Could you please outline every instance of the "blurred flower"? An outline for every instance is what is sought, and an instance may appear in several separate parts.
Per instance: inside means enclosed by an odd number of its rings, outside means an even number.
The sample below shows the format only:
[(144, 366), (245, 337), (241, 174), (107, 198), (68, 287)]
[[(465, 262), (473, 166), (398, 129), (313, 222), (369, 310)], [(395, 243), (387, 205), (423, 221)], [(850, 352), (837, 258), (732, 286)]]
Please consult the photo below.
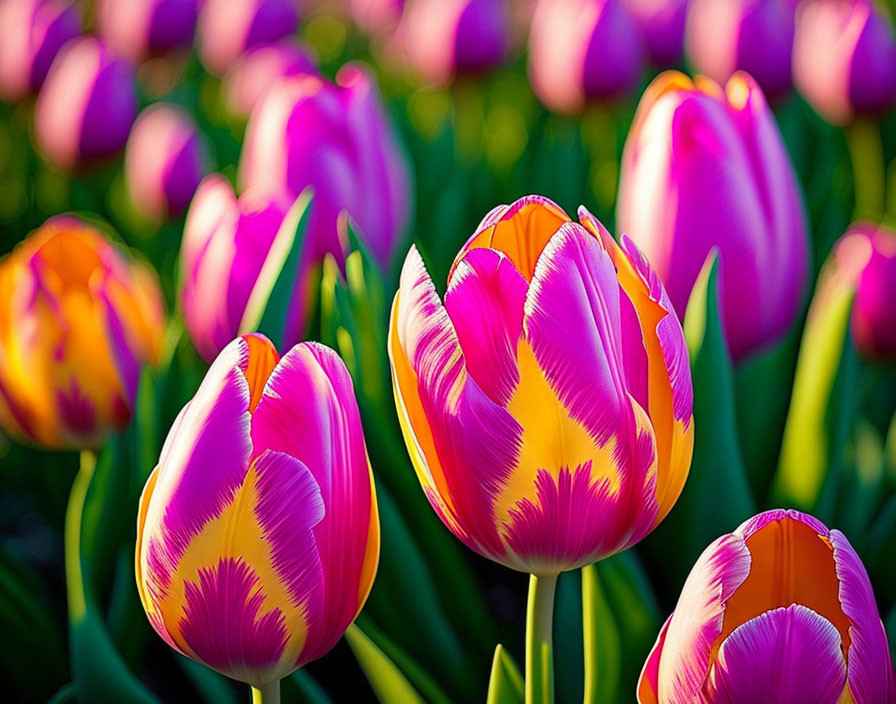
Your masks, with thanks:
[(64, 43), (78, 35), (81, 28), (81, 19), (76, 5), (69, 0), (4, 0), (0, 7), (0, 25), (3, 29), (3, 39), (0, 43), (0, 97), (10, 101), (19, 100), (29, 93), (38, 90), (42, 84), (56, 55)]
[(94, 448), (101, 444), (107, 432), (124, 428), (129, 421), (142, 365), (158, 361), (165, 313), (155, 274), (141, 262), (128, 259), (93, 227), (68, 215), (51, 218), (0, 262), (0, 427), (11, 436), (49, 448)]
[(678, 314), (683, 317), (693, 285), (711, 249), (720, 252), (720, 281), (724, 323), (732, 356), (738, 359), (778, 339), (790, 326), (799, 312), (807, 278), (808, 262), (807, 226), (795, 174), (774, 119), (759, 87), (747, 74), (735, 74), (724, 91), (710, 79), (698, 78), (696, 84), (680, 73), (666, 72), (653, 81), (642, 98), (624, 147), (617, 215), (618, 228), (629, 235), (645, 253), (663, 281)]
[(835, 124), (847, 124), (856, 113), (876, 115), (886, 111), (896, 103), (896, 41), (892, 28), (868, 0), (807, 0), (798, 7), (794, 52), (794, 79), (799, 91), (825, 119)]
[(677, 499), (688, 474), (693, 443), (691, 377), (683, 333), (660, 282), (638, 250), (625, 238), (621, 248), (588, 212), (580, 208), (581, 226), (546, 198), (531, 196), (491, 211), (455, 259), (443, 305), (415, 247), (407, 255), (392, 311), (389, 344), (397, 409), (407, 446), (426, 496), (446, 526), (474, 551), (509, 567), (544, 577), (588, 564), (626, 548), (643, 538), (663, 519)]
[(299, 24), (299, 16), (295, 0), (204, 0), (199, 14), (199, 34), (198, 51), (204, 65), (212, 73), (220, 75), (229, 69), (244, 51), (256, 45), (274, 42), (295, 33)]
[(773, 510), (758, 515), (743, 523), (735, 532), (716, 539), (699, 558), (685, 584), (674, 613), (669, 617), (644, 667), (638, 691), (639, 704), (670, 704), (674, 702), (779, 702), (885, 704), (892, 701), (893, 687), (891, 660), (885, 634), (865, 568), (843, 533), (829, 529), (811, 516), (791, 510)]
[[(249, 118), (240, 164), (239, 181), (244, 190), (257, 189), (263, 194), (277, 196), (286, 188), (296, 197), (308, 186), (314, 187), (314, 194), (309, 231), (312, 258), (318, 262), (329, 252), (341, 263), (345, 257), (345, 243), (340, 240), (336, 227), (338, 214), (345, 209), (359, 226), (360, 233), (376, 260), (384, 268), (389, 264), (396, 242), (408, 220), (410, 189), (407, 163), (396, 141), (371, 76), (358, 64), (348, 64), (338, 72), (335, 85), (320, 77), (306, 76), (281, 81), (270, 89)], [(289, 337), (296, 341), (302, 336), (300, 332)], [(297, 330), (298, 319), (289, 329)]]
[(623, 7), (633, 19), (640, 30), (651, 62), (660, 67), (668, 67), (676, 63), (681, 56), (684, 37), (688, 0), (623, 0)]
[(511, 13), (505, 0), (408, 0), (396, 32), (396, 40), (407, 61), (427, 82), (437, 85), (448, 83), (455, 75), (480, 74), (498, 67), (506, 58), (510, 37)]
[[(291, 203), (287, 198), (264, 198), (253, 192), (244, 193), (238, 200), (226, 178), (213, 173), (202, 181), (190, 205), (185, 224), (180, 257), (181, 273), (181, 288), (180, 297), (187, 329), (198, 353), (210, 363), (224, 347), (238, 335), (248, 301), (285, 214)], [(303, 297), (305, 276), (300, 276), (298, 292), (291, 308), (305, 309), (306, 303)]]
[(158, 465), (148, 479), (139, 506), (136, 564), (138, 590), (148, 618), (159, 635), (177, 651), (231, 677), (259, 686), (279, 679), (331, 649), (362, 608), (375, 576), (379, 553), (379, 524), (374, 486), (350, 375), (336, 353), (319, 343), (302, 343), (280, 358), (270, 341), (260, 335), (247, 335), (233, 341), (214, 362), (195, 396), (182, 410), (168, 436)]
[(132, 198), (139, 210), (152, 219), (161, 220), (167, 216), (179, 214), (186, 208), (206, 170), (206, 157), (204, 148), (194, 123), (187, 113), (177, 106), (166, 103), (154, 103), (139, 115), (129, 138), (125, 155), (125, 174)]
[(791, 61), (794, 37), (794, 0), (690, 0), (685, 39), (687, 57), (696, 70), (721, 83), (726, 82), (736, 71), (741, 70), (752, 75), (769, 98), (775, 98), (787, 92), (791, 85)]
[(233, 113), (242, 117), (247, 117), (269, 88), (281, 77), (290, 77), (305, 74), (318, 75), (312, 50), (302, 42), (295, 40), (259, 45), (249, 50), (239, 58), (225, 76), (223, 82), (225, 99), (228, 107)]
[(834, 247), (834, 254), (839, 268), (851, 273), (855, 288), (855, 295), (851, 317), (851, 333), (857, 348), (865, 358), (873, 360), (896, 360), (896, 279), (896, 233), (884, 227), (862, 221), (853, 225)]
[(533, 16), (529, 39), (529, 74), (535, 94), (551, 110), (563, 113), (581, 112), (588, 100), (611, 100), (632, 92), (638, 84), (643, 68), (642, 40), (638, 28), (617, 0), (538, 0)]
[(104, 157), (119, 151), (125, 144), (136, 114), (137, 100), (133, 70), (127, 61), (112, 54), (103, 42), (93, 37), (84, 37), (68, 44), (59, 54), (54, 62), (38, 97), (35, 116), (36, 140), (47, 158), (59, 168), (71, 168), (80, 161)]
[(116, 52), (134, 61), (139, 61), (147, 55), (167, 51), (178, 47), (189, 48), (193, 41), (199, 8), (199, 0), (102, 0), (98, 12), (98, 32)]
[(363, 31), (372, 36), (380, 35), (395, 28), (401, 17), (406, 0), (350, 0), (350, 9), (353, 20)]

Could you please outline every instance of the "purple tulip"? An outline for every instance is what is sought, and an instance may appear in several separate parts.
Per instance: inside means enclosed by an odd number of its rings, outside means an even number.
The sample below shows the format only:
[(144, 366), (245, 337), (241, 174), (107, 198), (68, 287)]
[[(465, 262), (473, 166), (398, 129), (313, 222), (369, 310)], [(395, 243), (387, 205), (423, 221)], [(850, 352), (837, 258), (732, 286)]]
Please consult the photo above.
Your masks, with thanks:
[(156, 220), (181, 213), (189, 204), (206, 170), (206, 154), (195, 125), (189, 115), (174, 105), (157, 102), (142, 112), (138, 117), (129, 138), (125, 154), (125, 172), (128, 186), (135, 205), (147, 216)]
[(833, 248), (838, 268), (851, 278), (855, 287), (855, 295), (850, 322), (853, 341), (864, 358), (871, 360), (896, 360), (896, 279), (896, 233), (885, 227), (866, 222), (853, 224)]
[(665, 72), (650, 85), (643, 96), (624, 147), (616, 225), (642, 249), (665, 284), (675, 309), (683, 316), (693, 284), (713, 248), (720, 253), (721, 300), (725, 330), (732, 355), (736, 360), (778, 339), (790, 327), (800, 308), (807, 278), (808, 260), (807, 226), (796, 178), (773, 116), (758, 85), (747, 74), (737, 73), (724, 90), (708, 78), (697, 79), (696, 85), (680, 72)]
[[(180, 256), (181, 274), (180, 299), (187, 329), (198, 352), (207, 361), (212, 361), (225, 346), (238, 335), (249, 298), (269, 253), (272, 244), (291, 202), (287, 197), (266, 198), (255, 192), (244, 193), (238, 200), (228, 182), (221, 174), (212, 174), (202, 181), (193, 198), (186, 218)], [(296, 298), (296, 305), (303, 305), (303, 301)]]
[(299, 16), (295, 0), (204, 0), (199, 17), (199, 34), (198, 51), (203, 63), (210, 72), (220, 75), (227, 71), (246, 50), (254, 46), (277, 41), (294, 33), (299, 26)]
[(38, 97), (35, 116), (36, 140), (47, 158), (59, 168), (71, 168), (81, 161), (105, 157), (119, 151), (125, 144), (136, 115), (137, 103), (133, 67), (125, 60), (117, 57), (96, 37), (84, 37), (68, 44), (56, 58)]
[(229, 109), (238, 116), (247, 117), (268, 89), (280, 78), (317, 73), (312, 50), (302, 42), (297, 40), (279, 42), (257, 46), (247, 51), (226, 74), (223, 82), (225, 99)]
[(794, 79), (799, 91), (825, 119), (835, 124), (847, 124), (857, 114), (877, 115), (886, 111), (896, 103), (896, 39), (892, 28), (868, 0), (805, 0), (798, 9), (794, 50)]
[(64, 43), (78, 35), (81, 28), (81, 19), (77, 7), (71, 2), (60, 0), (5, 0), (0, 6), (0, 25), (3, 29), (3, 37), (0, 43), (0, 97), (10, 101), (18, 100), (41, 87), (55, 57)]
[(137, 62), (147, 55), (166, 51), (179, 47), (188, 48), (192, 43), (195, 31), (200, 0), (103, 0), (98, 12), (98, 33), (119, 53)]
[(644, 55), (639, 29), (618, 0), (539, 0), (533, 14), (529, 40), (529, 73), (533, 88), (540, 100), (550, 109), (562, 113), (576, 113), (582, 110), (588, 100), (611, 100), (632, 92), (642, 74)]
[(738, 70), (746, 71), (755, 79), (769, 98), (775, 98), (787, 92), (791, 84), (791, 63), (794, 35), (794, 3), (789, 0), (691, 0), (688, 12), (685, 40), (686, 55), (696, 70), (723, 84)]
[(681, 55), (684, 37), (688, 0), (623, 0), (623, 6), (639, 27), (651, 62), (662, 67), (667, 67), (677, 62)]
[(505, 59), (509, 47), (511, 16), (505, 0), (408, 0), (396, 33), (397, 42), (410, 64), (424, 79), (433, 84), (448, 83), (455, 75), (480, 74), (495, 68)]

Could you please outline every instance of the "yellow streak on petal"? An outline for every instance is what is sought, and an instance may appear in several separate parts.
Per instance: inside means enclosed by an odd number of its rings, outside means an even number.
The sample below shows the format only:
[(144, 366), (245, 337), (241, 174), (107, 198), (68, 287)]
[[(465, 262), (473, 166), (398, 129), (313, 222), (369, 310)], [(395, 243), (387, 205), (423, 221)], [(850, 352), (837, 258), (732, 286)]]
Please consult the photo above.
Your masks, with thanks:
[(372, 470), (368, 458), (368, 466), (371, 490), (371, 509), (366, 548), (359, 581), (358, 602), (357, 612), (359, 613), (369, 594), (377, 571), (380, 552), (380, 529), (376, 491)]

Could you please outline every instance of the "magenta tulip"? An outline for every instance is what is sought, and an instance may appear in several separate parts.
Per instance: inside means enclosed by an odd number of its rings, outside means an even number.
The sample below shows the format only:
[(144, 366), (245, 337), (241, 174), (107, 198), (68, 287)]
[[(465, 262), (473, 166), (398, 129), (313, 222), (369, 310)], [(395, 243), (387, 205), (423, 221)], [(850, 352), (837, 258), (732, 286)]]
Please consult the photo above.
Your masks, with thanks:
[(98, 12), (98, 32), (116, 52), (134, 61), (139, 61), (148, 55), (163, 52), (177, 48), (189, 48), (193, 41), (199, 8), (199, 0), (103, 0)]
[(680, 73), (667, 72), (655, 79), (642, 98), (624, 148), (617, 212), (618, 229), (628, 234), (645, 253), (664, 282), (678, 314), (683, 317), (693, 284), (713, 248), (720, 254), (720, 291), (724, 325), (731, 353), (736, 360), (777, 340), (789, 329), (800, 309), (807, 279), (808, 261), (807, 225), (796, 177), (772, 114), (759, 87), (747, 74), (735, 74), (724, 91), (710, 79), (698, 79), (696, 84)]
[(683, 46), (688, 0), (623, 0), (623, 6), (633, 19), (640, 30), (651, 62), (659, 67), (669, 67), (678, 61), (681, 55)]

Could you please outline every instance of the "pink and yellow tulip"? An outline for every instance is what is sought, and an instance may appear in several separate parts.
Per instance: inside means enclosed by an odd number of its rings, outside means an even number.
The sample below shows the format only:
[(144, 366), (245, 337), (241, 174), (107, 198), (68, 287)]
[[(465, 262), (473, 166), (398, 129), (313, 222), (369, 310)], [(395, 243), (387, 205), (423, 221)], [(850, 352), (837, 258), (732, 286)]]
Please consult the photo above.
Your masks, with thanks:
[(57, 449), (81, 449), (99, 446), (109, 431), (123, 428), (129, 422), (142, 364), (156, 362), (160, 353), (164, 312), (156, 276), (141, 262), (128, 259), (93, 227), (71, 216), (57, 216), (47, 221), (0, 263), (0, 427), (14, 438)]
[(637, 697), (640, 704), (664, 704), (702, 702), (709, 704), (889, 704), (894, 701), (893, 671), (885, 633), (865, 567), (845, 536), (838, 529), (830, 530), (814, 517), (791, 510), (774, 510), (757, 515), (711, 544), (697, 561), (684, 586), (674, 613), (668, 618), (643, 669)]
[(509, 206), (496, 207), (457, 256), (442, 303), (415, 247), (407, 255), (392, 310), (389, 343), (396, 403), (404, 436), (419, 479), (432, 506), (449, 529), (473, 550), (508, 567), (546, 577), (599, 560), (639, 542), (663, 519), (677, 499), (688, 473), (693, 445), (692, 386), (683, 333), (665, 291), (643, 256), (627, 238), (619, 247), (600, 223), (583, 208), (579, 212), (581, 224), (572, 221), (557, 205), (544, 198), (530, 195)]
[(168, 436), (158, 465), (148, 479), (139, 506), (136, 564), (137, 585), (147, 617), (160, 636), (175, 650), (224, 674), (259, 688), (276, 681), (331, 649), (358, 614), (372, 586), (379, 556), (379, 525), (374, 488), (351, 378), (334, 351), (315, 343), (301, 343), (281, 358), (267, 338), (254, 334), (235, 339), (215, 360), (194, 398), (183, 408)]

